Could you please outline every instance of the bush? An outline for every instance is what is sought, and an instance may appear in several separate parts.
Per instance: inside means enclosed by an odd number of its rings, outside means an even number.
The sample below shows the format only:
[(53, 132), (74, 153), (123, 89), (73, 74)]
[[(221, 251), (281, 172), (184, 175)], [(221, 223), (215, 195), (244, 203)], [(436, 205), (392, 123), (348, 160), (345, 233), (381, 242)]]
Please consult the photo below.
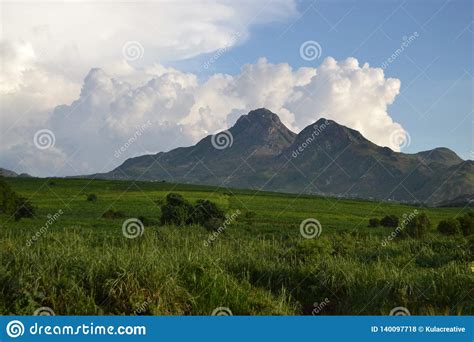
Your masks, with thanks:
[(102, 214), (102, 218), (111, 219), (123, 218), (126, 216), (123, 212), (114, 210), (115, 209), (110, 209), (108, 210)]
[(165, 204), (161, 206), (161, 224), (172, 224), (180, 226), (187, 224), (190, 224), (190, 217), (193, 209), (192, 205), (179, 194), (175, 193), (171, 193), (167, 195)]
[(208, 200), (198, 200), (194, 206), (188, 201), (183, 198), (180, 194), (171, 193), (166, 196), (166, 203), (161, 206), (161, 210), (162, 214), (161, 219), (161, 224), (172, 224), (180, 226), (186, 225), (197, 224), (204, 226), (208, 229), (216, 229), (221, 226), (225, 218), (224, 212), (218, 208), (216, 204)]
[(87, 197), (87, 201), (93, 202), (97, 201), (98, 198), (96, 194), (88, 194)]
[(371, 218), (370, 220), (369, 218), (369, 223), (368, 227), (376, 227), (380, 226), (380, 220), (376, 218)]
[(193, 209), (192, 213), (190, 217), (190, 223), (195, 224), (205, 225), (209, 220), (214, 219), (222, 221), (226, 218), (225, 217), (224, 212), (219, 209), (216, 204), (208, 200), (198, 200), (196, 204)]
[(453, 235), (460, 234), (461, 232), (461, 225), (459, 221), (455, 219), (446, 219), (448, 220), (443, 220), (439, 222), (437, 229), (441, 234), (448, 235)]
[(16, 200), (14, 212), (14, 217), (16, 221), (20, 220), (22, 218), (30, 218), (34, 217), (35, 211), (36, 210), (34, 206), (26, 199), (22, 197), (18, 197)]
[(0, 213), (8, 214), (9, 215), (13, 215), (16, 222), (22, 218), (30, 218), (34, 216), (35, 212), (35, 207), (26, 199), (17, 195), (1, 177), (0, 180)]
[(211, 218), (209, 219), (203, 223), (203, 225), (207, 230), (212, 231), (217, 231), (222, 228), (224, 228), (224, 220), (219, 218)]
[(426, 213), (422, 212), (409, 221), (408, 222), (404, 230), (402, 230), (402, 235), (411, 237), (416, 238), (420, 238), (424, 237), (430, 228), (430, 222), (428, 217)]
[(397, 216), (393, 215), (388, 215), (386, 216), (380, 220), (380, 224), (385, 227), (397, 227), (399, 223), (399, 220)]
[(472, 211), (467, 213), (463, 216), (458, 218), (459, 224), (460, 222), (460, 227), (462, 231), (465, 236), (473, 235), (474, 233), (474, 211), (473, 213)]

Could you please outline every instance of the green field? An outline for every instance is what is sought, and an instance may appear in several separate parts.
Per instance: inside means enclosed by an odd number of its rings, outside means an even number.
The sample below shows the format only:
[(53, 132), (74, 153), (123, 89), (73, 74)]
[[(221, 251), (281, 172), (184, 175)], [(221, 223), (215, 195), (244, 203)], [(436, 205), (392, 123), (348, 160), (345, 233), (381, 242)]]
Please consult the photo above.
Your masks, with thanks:
[[(19, 194), (29, 199), (37, 209), (35, 218), (16, 221), (5, 215), (1, 216), (0, 239), (0, 314), (30, 315), (40, 307), (49, 307), (58, 315), (209, 315), (218, 307), (228, 307), (234, 315), (387, 315), (394, 307), (406, 307), (414, 315), (474, 315), (474, 275), (470, 265), (474, 259), (472, 242), (462, 236), (442, 236), (435, 228), (440, 220), (464, 214), (469, 209), (457, 208), (418, 208), (397, 204), (269, 193), (163, 183), (70, 179), (8, 178), (7, 183)], [(170, 191), (177, 192), (192, 202), (201, 199), (210, 199), (228, 214), (238, 213), (235, 220), (211, 241), (209, 237), (212, 233), (199, 226), (176, 227), (159, 225), (160, 209), (156, 202), (163, 199)], [(431, 221), (431, 230), (425, 239), (397, 238), (382, 244), (393, 228), (368, 228), (368, 219), (388, 214), (407, 215), (415, 210), (426, 211)], [(143, 217), (146, 224), (143, 235), (131, 239), (123, 235), (122, 224), (127, 218)], [(323, 228), (320, 236), (305, 238), (300, 232), (300, 223), (307, 218), (317, 219)], [(102, 214), (109, 209), (124, 212), (125, 218), (102, 218)], [(47, 226), (48, 215), (54, 216), (60, 210), (59, 218)], [(97, 194), (97, 202), (85, 201), (89, 193)]]

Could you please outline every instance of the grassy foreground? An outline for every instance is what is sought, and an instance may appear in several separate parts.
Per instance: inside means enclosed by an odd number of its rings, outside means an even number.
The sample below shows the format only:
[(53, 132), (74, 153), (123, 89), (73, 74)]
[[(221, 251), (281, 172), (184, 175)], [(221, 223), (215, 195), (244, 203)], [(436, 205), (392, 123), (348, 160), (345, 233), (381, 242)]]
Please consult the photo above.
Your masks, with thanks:
[[(58, 315), (135, 315), (210, 315), (216, 308), (226, 307), (235, 315), (298, 315), (302, 314), (339, 315), (387, 315), (394, 307), (405, 307), (414, 315), (474, 315), (474, 272), (470, 269), (474, 256), (473, 246), (462, 236), (448, 237), (440, 235), (435, 228), (440, 220), (460, 216), (468, 209), (456, 208), (425, 209), (432, 223), (431, 232), (422, 240), (396, 237), (389, 241), (385, 240), (394, 230), (389, 228), (367, 228), (369, 217), (381, 217), (387, 214), (408, 215), (418, 208), (397, 204), (288, 195), (160, 183), (67, 179), (31, 179), (11, 178), (6, 181), (20, 195), (29, 198), (37, 210), (35, 218), (16, 221), (6, 215), (0, 216), (0, 314), (31, 314), (40, 307), (49, 307)], [(160, 210), (155, 201), (163, 198), (171, 191), (179, 193), (189, 200), (210, 199), (234, 217), (224, 230), (214, 234), (199, 226), (183, 227), (159, 226)], [(134, 238), (128, 238), (123, 234), (122, 225), (126, 219), (141, 217), (145, 223), (144, 233)], [(305, 238), (300, 231), (300, 223), (307, 218), (317, 219), (323, 228), (320, 236)], [(123, 218), (103, 218), (102, 214), (110, 209), (125, 213)], [(87, 194), (97, 194), (97, 201), (86, 201)]]

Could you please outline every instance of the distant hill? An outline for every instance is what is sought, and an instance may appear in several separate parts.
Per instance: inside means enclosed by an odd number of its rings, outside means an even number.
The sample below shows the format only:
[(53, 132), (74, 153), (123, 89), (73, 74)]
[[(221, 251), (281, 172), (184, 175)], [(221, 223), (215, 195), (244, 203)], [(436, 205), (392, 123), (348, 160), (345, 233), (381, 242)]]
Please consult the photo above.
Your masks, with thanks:
[(292, 132), (282, 123), (277, 115), (266, 109), (258, 109), (241, 116), (231, 128), (214, 136), (207, 136), (194, 146), (177, 148), (171, 151), (128, 159), (120, 166), (108, 173), (93, 175), (99, 178), (116, 179), (161, 180), (184, 183), (203, 184), (274, 191), (386, 200), (434, 205), (463, 201), (467, 203), (474, 197), (474, 162), (463, 160), (448, 148), (438, 148), (413, 154), (398, 153), (370, 142), (357, 131), (330, 120), (321, 119), (296, 134)]
[(0, 168), (0, 176), (7, 177), (31, 177), (29, 174), (25, 173), (18, 174), (15, 172), (4, 168)]

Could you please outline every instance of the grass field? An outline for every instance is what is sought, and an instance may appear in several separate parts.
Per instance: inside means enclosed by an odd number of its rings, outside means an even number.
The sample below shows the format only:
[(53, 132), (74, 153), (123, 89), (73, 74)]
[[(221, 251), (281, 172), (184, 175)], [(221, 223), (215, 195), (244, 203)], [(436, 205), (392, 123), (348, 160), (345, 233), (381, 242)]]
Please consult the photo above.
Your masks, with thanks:
[[(244, 191), (162, 183), (69, 179), (40, 179), (10, 178), (6, 181), (19, 194), (30, 199), (37, 208), (36, 218), (16, 221), (4, 215), (0, 217), (0, 284), (1, 288), (0, 313), (30, 315), (40, 307), (49, 307), (58, 315), (209, 315), (218, 307), (228, 308), (235, 315), (299, 315), (303, 314), (338, 315), (387, 315), (394, 307), (405, 307), (414, 315), (474, 315), (474, 298), (473, 247), (463, 236), (447, 237), (439, 234), (435, 228), (439, 220), (460, 216), (468, 209), (456, 208), (418, 208), (397, 204)], [(164, 198), (170, 191), (179, 193), (192, 202), (201, 199), (211, 199), (234, 218), (224, 230), (214, 235), (201, 226), (179, 227), (159, 225), (160, 209), (156, 201)], [(408, 215), (416, 209), (427, 212), (432, 224), (431, 232), (422, 240), (396, 237), (390, 241), (386, 240), (393, 228), (367, 228), (368, 219), (389, 214)], [(124, 236), (122, 226), (127, 218), (145, 217), (144, 233), (134, 239)], [(307, 218), (317, 219), (322, 225), (321, 235), (306, 239), (300, 232), (300, 223)], [(125, 217), (112, 219), (102, 218), (102, 214), (109, 209), (123, 212)], [(97, 194), (98, 201), (85, 201), (89, 193)]]

